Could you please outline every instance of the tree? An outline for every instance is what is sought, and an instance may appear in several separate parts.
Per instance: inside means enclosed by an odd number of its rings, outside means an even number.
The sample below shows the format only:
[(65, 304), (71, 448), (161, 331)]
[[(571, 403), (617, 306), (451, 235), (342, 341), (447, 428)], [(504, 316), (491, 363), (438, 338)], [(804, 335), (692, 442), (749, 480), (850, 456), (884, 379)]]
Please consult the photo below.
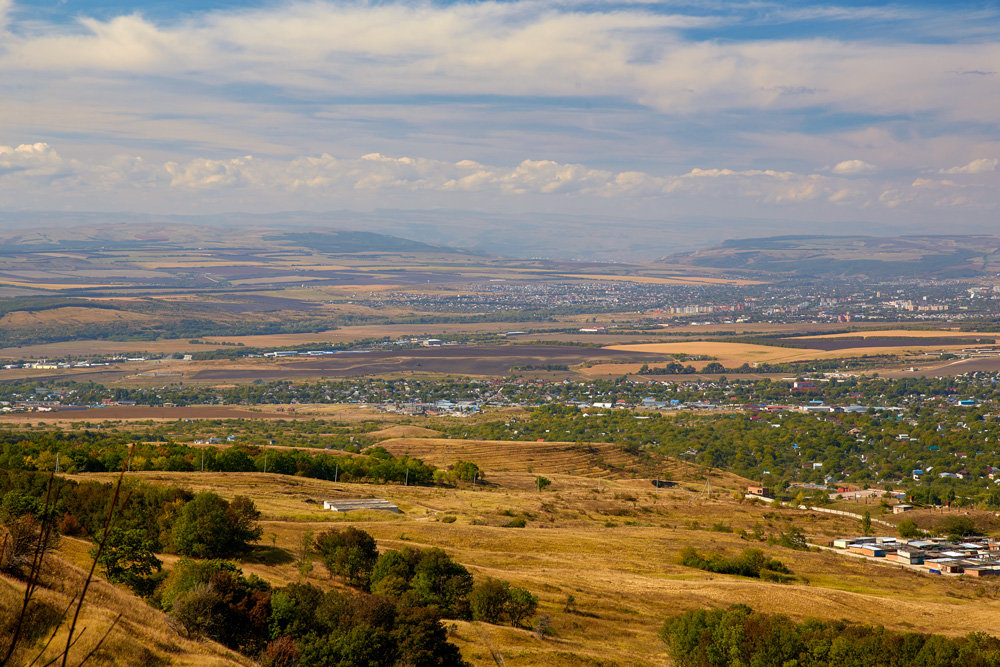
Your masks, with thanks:
[(495, 624), (505, 621), (516, 627), (521, 626), (522, 622), (533, 615), (537, 609), (538, 599), (524, 588), (512, 586), (509, 582), (490, 578), (475, 586), (469, 595), (469, 603), (474, 619)]
[(504, 617), (510, 596), (509, 583), (489, 578), (475, 586), (469, 595), (469, 602), (472, 613), (473, 619), (495, 624), (499, 623)]
[(330, 573), (343, 577), (348, 584), (367, 589), (373, 569), (378, 558), (377, 546), (373, 537), (364, 531), (351, 527), (341, 530), (331, 530), (323, 532), (316, 538), (315, 547), (322, 561)]
[(261, 537), (262, 530), (258, 522), (260, 514), (252, 501), (248, 497), (238, 496), (230, 503), (213, 492), (201, 492), (181, 507), (174, 521), (171, 531), (171, 544), (176, 553), (201, 558), (216, 558), (233, 556), (247, 551), (252, 543)]
[(533, 616), (537, 609), (538, 603), (538, 598), (527, 590), (517, 586), (511, 586), (509, 590), (509, 597), (506, 612), (512, 626), (516, 627), (520, 627), (523, 621)]
[(476, 463), (460, 460), (452, 466), (451, 472), (456, 479), (464, 481), (471, 482), (476, 478), (483, 479), (484, 475)]
[(536, 485), (539, 492), (541, 492), (545, 488), (551, 485), (551, 480), (542, 476), (536, 476)]
[(864, 535), (870, 535), (872, 528), (872, 521), (870, 511), (866, 510), (862, 518), (861, 523), (861, 530)]
[[(152, 544), (143, 531), (138, 529), (116, 529), (109, 533), (103, 549), (98, 558), (98, 564), (103, 568), (108, 580), (114, 583), (123, 583), (137, 592), (142, 592), (148, 576), (161, 569), (162, 564), (152, 551)], [(97, 554), (96, 547), (90, 551), (92, 557)]]
[(911, 519), (903, 519), (898, 526), (899, 535), (904, 538), (912, 538), (922, 536), (922, 531), (918, 528), (916, 523)]

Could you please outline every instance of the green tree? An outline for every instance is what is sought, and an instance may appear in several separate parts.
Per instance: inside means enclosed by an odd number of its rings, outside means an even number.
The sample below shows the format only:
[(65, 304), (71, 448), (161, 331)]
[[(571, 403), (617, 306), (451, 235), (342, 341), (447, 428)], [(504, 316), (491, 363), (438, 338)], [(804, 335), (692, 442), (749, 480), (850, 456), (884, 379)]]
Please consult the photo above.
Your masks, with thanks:
[(510, 597), (510, 585), (506, 582), (490, 578), (475, 585), (468, 597), (473, 619), (495, 624), (501, 623), (505, 615)]
[(201, 492), (181, 507), (173, 523), (171, 531), (171, 544), (176, 553), (201, 558), (216, 558), (232, 556), (249, 551), (250, 543), (260, 539), (262, 530), (258, 522), (260, 514), (251, 499), (239, 495), (230, 503), (213, 492)]
[(872, 521), (870, 511), (866, 510), (862, 518), (861, 523), (861, 530), (864, 535), (870, 535), (872, 530)]
[(523, 622), (535, 614), (538, 604), (538, 598), (527, 590), (517, 586), (511, 586), (509, 590), (509, 597), (506, 612), (512, 626), (520, 627)]
[(900, 537), (905, 538), (913, 538), (918, 537), (923, 534), (912, 519), (904, 519), (898, 524), (898, 529)]
[(341, 530), (332, 529), (319, 534), (315, 541), (316, 552), (330, 573), (343, 577), (348, 584), (367, 589), (378, 555), (375, 540), (367, 532), (351, 527)]
[(536, 485), (539, 492), (541, 492), (545, 488), (551, 485), (551, 480), (545, 477), (541, 476), (536, 476)]
[[(123, 583), (137, 592), (143, 592), (147, 578), (154, 570), (159, 571), (163, 565), (152, 551), (152, 544), (143, 531), (138, 529), (117, 529), (110, 532), (97, 563), (102, 567), (108, 580), (115, 583)], [(90, 551), (92, 558), (96, 553), (96, 547)]]

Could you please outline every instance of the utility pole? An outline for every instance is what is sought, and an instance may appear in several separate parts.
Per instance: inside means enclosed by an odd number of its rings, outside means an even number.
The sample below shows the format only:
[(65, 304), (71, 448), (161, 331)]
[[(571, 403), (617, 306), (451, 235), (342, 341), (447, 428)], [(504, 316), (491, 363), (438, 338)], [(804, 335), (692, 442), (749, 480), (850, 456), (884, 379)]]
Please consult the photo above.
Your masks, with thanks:
[(336, 464), (335, 473), (335, 483), (338, 482), (339, 478), (339, 464), (340, 463)]
[(201, 454), (201, 472), (204, 472), (204, 449), (202, 449)]
[(266, 475), (267, 471), (267, 453), (265, 453), (264, 464), (264, 472)]
[(56, 453), (55, 468), (55, 472), (58, 473), (60, 472), (60, 453), (58, 452)]
[(408, 475), (409, 471), (407, 468), (405, 476), (404, 486), (408, 486)]

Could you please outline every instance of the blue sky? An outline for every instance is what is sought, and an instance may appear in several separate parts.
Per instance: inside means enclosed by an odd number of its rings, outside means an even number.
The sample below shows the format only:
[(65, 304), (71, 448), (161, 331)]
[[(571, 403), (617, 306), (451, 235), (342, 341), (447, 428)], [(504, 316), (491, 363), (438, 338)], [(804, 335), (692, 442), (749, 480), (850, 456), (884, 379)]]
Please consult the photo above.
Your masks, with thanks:
[(609, 2), (578, 0), (487, 2), (278, 2), (127, 0), (0, 0), (0, 212), (49, 209), (184, 213), (288, 210), (457, 209), (530, 215), (583, 213), (617, 219), (667, 220), (675, 226), (704, 216), (753, 218), (745, 236), (770, 233), (762, 218), (797, 222), (808, 232), (834, 231), (841, 221), (868, 221), (904, 231), (931, 231), (946, 222), (964, 230), (995, 231), (1000, 175), (1000, 5), (996, 2), (809, 2), (801, 1)]

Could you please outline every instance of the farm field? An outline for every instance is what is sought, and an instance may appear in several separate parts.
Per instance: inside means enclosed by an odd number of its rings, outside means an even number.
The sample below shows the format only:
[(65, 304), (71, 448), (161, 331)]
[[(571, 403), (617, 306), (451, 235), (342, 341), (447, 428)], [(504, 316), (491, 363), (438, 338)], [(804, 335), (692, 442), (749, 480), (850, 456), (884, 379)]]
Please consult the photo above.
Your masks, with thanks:
[[(740, 366), (745, 363), (776, 363), (858, 356), (864, 355), (917, 353), (932, 350), (948, 351), (961, 349), (965, 345), (922, 345), (916, 344), (912, 346), (854, 347), (830, 350), (804, 349), (752, 344), (709, 341), (629, 344), (608, 346), (607, 349), (639, 353), (648, 353), (668, 355), (703, 355), (708, 356), (728, 367)], [(699, 362), (692, 362), (697, 368)]]
[(377, 350), (305, 360), (270, 362), (262, 364), (242, 364), (244, 368), (227, 367), (209, 370), (201, 370), (190, 375), (193, 380), (219, 380), (274, 379), (304, 377), (346, 377), (414, 372), (451, 374), (467, 376), (488, 376), (509, 374), (513, 368), (533, 365), (576, 364), (591, 360), (614, 359), (625, 361), (654, 357), (609, 349), (569, 346), (524, 344), (491, 346), (466, 345), (394, 350)]
[(962, 338), (989, 337), (990, 333), (978, 335), (974, 332), (943, 328), (944, 329), (880, 329), (858, 330), (828, 334), (810, 334), (797, 337), (803, 339), (866, 338), (944, 338), (949, 337)]

